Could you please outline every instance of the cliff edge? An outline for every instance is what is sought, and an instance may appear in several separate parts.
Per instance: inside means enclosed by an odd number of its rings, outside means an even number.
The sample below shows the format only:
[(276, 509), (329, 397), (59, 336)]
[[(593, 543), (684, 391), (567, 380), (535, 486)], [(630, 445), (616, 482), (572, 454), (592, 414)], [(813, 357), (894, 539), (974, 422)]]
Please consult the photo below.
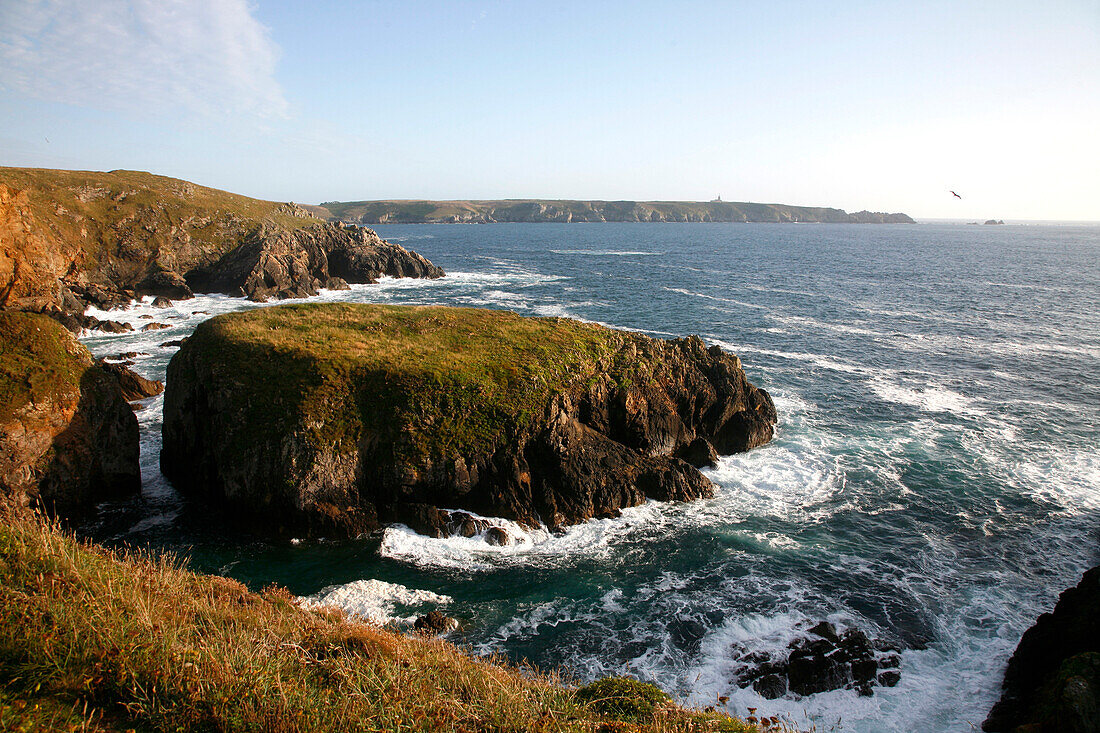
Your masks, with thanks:
[(431, 535), (455, 532), (443, 507), (555, 527), (609, 515), (647, 500), (687, 500), (711, 495), (711, 483), (696, 469), (723, 454), (744, 451), (770, 441), (777, 415), (768, 393), (749, 384), (738, 359), (693, 337), (665, 341), (566, 319), (529, 318), (494, 310), (337, 304), (295, 304), (219, 316), (202, 323), (173, 358), (168, 370), (161, 466), (179, 489), (221, 500), (265, 529), (355, 534), (400, 521)]

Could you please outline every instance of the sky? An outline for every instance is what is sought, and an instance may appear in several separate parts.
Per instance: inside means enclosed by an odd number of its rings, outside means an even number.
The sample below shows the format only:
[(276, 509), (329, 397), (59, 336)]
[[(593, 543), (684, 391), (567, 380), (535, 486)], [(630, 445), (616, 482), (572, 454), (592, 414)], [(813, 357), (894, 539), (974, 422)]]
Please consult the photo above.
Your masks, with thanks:
[(260, 198), (315, 203), (332, 200), (520, 198), (755, 201), (907, 213), (918, 218), (1100, 220), (1100, 2), (1093, 0), (966, 2), (525, 2), (515, 1), (287, 2), (235, 0), (0, 0), (0, 165), (93, 170), (142, 169)]

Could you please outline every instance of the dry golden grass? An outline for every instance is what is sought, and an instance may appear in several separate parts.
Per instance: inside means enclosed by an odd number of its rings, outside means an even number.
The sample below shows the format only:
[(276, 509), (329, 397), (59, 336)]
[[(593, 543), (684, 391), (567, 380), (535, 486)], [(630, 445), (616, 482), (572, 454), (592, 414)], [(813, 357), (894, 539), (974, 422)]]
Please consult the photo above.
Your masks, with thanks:
[(517, 668), (502, 661), (472, 658), (454, 646), (438, 640), (408, 637), (353, 620), (334, 610), (304, 610), (286, 590), (273, 587), (256, 594), (232, 579), (192, 574), (173, 558), (111, 551), (81, 542), (40, 519), (1, 515), (0, 520), (0, 730), (181, 731), (753, 731), (756, 727), (720, 714), (687, 711), (667, 701), (649, 713), (623, 720), (552, 675)]

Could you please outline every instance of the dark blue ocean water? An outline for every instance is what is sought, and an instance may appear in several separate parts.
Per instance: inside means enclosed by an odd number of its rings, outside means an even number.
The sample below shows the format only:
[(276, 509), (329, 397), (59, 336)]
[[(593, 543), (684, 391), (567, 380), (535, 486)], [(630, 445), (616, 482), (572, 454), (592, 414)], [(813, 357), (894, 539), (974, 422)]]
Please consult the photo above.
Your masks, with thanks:
[[(512, 547), (491, 547), (478, 539), (427, 540), (399, 527), (355, 541), (272, 544), (235, 536), (204, 510), (179, 498), (158, 472), (160, 398), (141, 413), (145, 489), (141, 501), (107, 505), (85, 532), (102, 541), (144, 544), (185, 553), (197, 569), (228, 574), (257, 586), (278, 581), (303, 597), (325, 591), (328, 600), (381, 617), (400, 618), (440, 604), (464, 624), (454, 639), (479, 653), (500, 652), (585, 679), (622, 672), (656, 682), (694, 705), (714, 704), (720, 695), (734, 714), (748, 708), (851, 731), (958, 731), (979, 724), (998, 695), (1004, 665), (1023, 632), (1100, 553), (1100, 228), (1064, 226), (648, 224), (383, 226), (379, 233), (429, 257), (449, 273), (440, 281), (391, 280), (321, 297), (328, 300), (485, 306), (526, 314), (575, 317), (663, 337), (696, 334), (740, 355), (751, 381), (771, 391), (781, 416), (777, 439), (765, 448), (725, 459), (707, 475), (719, 486), (715, 499), (680, 505), (652, 504), (572, 529), (562, 536), (526, 531)], [(903, 646), (901, 684), (864, 699), (849, 690), (770, 702), (734, 685), (730, 644), (780, 650), (813, 619), (853, 625)], [(162, 312), (143, 306), (111, 315), (140, 325), (150, 313), (174, 328), (149, 334), (99, 335), (84, 340), (97, 355), (143, 350), (135, 369), (161, 379), (172, 351), (157, 344), (188, 333), (205, 315), (254, 305), (223, 297), (201, 297)]]

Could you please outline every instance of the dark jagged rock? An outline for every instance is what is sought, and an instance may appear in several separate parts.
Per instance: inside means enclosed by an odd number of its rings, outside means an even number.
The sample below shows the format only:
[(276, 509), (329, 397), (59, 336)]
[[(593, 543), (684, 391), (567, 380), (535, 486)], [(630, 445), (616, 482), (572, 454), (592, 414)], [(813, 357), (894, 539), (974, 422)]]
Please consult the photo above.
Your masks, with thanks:
[(158, 270), (150, 273), (135, 286), (136, 292), (140, 295), (150, 295), (170, 300), (184, 300), (194, 298), (193, 292), (182, 275), (176, 272), (162, 270)]
[(900, 657), (892, 651), (880, 651), (877, 647), (886, 647), (880, 642), (874, 642), (862, 631), (852, 628), (839, 632), (831, 622), (823, 621), (805, 629), (788, 647), (787, 651), (774, 656), (758, 651), (751, 651), (741, 644), (735, 644), (730, 649), (737, 667), (734, 684), (743, 688), (751, 685), (756, 692), (767, 699), (774, 699), (790, 692), (798, 697), (839, 689), (852, 689), (862, 696), (872, 696), (874, 685), (895, 686), (900, 678)]
[(37, 314), (0, 311), (0, 501), (17, 508), (40, 507), (67, 517), (81, 512), (100, 500), (136, 492), (140, 485), (138, 424), (122, 393), (115, 372), (120, 367), (95, 365), (89, 352), (55, 321)]
[(162, 296), (158, 296), (154, 298), (151, 304), (152, 307), (157, 308), (166, 308), (171, 307), (172, 302), (169, 298)]
[(103, 309), (126, 307), (136, 297), (148, 295), (175, 300), (191, 298), (194, 292), (223, 292), (261, 300), (316, 295), (320, 288), (342, 289), (351, 283), (369, 283), (386, 274), (396, 277), (441, 277), (444, 272), (421, 256), (384, 241), (371, 230), (323, 222), (301, 207), (257, 200), (150, 174), (122, 171), (99, 173), (0, 168), (0, 309), (65, 313), (69, 318), (56, 318), (75, 332), (99, 325), (82, 320), (88, 305)]
[(766, 699), (776, 699), (786, 694), (788, 690), (787, 681), (786, 677), (775, 673), (768, 673), (754, 680), (752, 684), (753, 689), (759, 694)]
[(487, 544), (495, 546), (505, 546), (513, 544), (512, 537), (502, 528), (494, 526), (486, 530), (485, 536)]
[(425, 258), (395, 245), (384, 247), (373, 241), (368, 242), (373, 232), (363, 229), (343, 230), (348, 236), (337, 243), (329, 253), (330, 272), (335, 277), (348, 282), (363, 283), (374, 282), (383, 275), (392, 277), (437, 278), (444, 276), (443, 270)]
[(164, 391), (163, 383), (158, 380), (150, 380), (143, 377), (122, 364), (111, 363), (101, 359), (96, 362), (97, 366), (115, 377), (119, 384), (124, 399), (130, 402), (158, 395)]
[(1044, 613), (1023, 636), (1006, 669), (1001, 699), (993, 708), (981, 729), (988, 732), (1026, 731), (1038, 733), (1094, 733), (1100, 730), (1100, 566), (1086, 572), (1078, 585), (1063, 592), (1052, 613)]
[(99, 330), (110, 333), (126, 333), (134, 330), (130, 324), (116, 321), (108, 320), (102, 321), (92, 318), (86, 328), (93, 330)]
[[(303, 304), (214, 317), (200, 325), (169, 363), (161, 464), (167, 476), (184, 492), (204, 492), (237, 508), (236, 514), (270, 530), (353, 534), (400, 521), (420, 532), (443, 537), (468, 524), (492, 542), (496, 533), (439, 506), (554, 528), (607, 515), (648, 500), (677, 501), (711, 496), (712, 486), (696, 469), (675, 455), (701, 435), (729, 452), (748, 450), (769, 440), (777, 416), (768, 393), (749, 384), (738, 359), (693, 337), (666, 341), (562, 319), (529, 319), (503, 311), (444, 308)], [(309, 340), (285, 349), (282, 339), (309, 332)]]
[(717, 464), (718, 454), (713, 444), (704, 437), (699, 436), (681, 450), (678, 457), (690, 464), (698, 468), (707, 467), (712, 467)]
[(414, 630), (420, 634), (437, 636), (445, 634), (457, 629), (458, 623), (456, 619), (449, 617), (436, 609), (417, 618), (414, 623)]

